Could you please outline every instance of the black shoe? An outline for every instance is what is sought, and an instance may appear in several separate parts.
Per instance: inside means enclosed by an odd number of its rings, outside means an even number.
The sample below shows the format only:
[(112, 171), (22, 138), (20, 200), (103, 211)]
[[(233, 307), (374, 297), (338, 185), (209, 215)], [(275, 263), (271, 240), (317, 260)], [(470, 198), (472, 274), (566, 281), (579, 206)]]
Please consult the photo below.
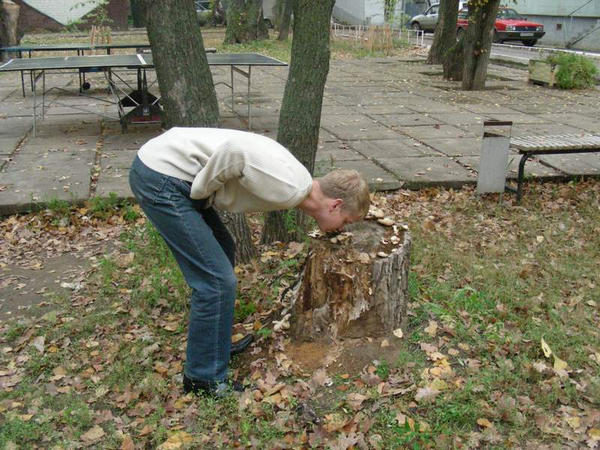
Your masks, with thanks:
[(250, 344), (254, 341), (254, 335), (250, 334), (244, 337), (231, 345), (230, 355), (232, 356), (241, 353), (247, 349)]
[(183, 389), (185, 394), (192, 392), (197, 395), (206, 395), (219, 398), (224, 397), (233, 392), (244, 392), (244, 386), (240, 383), (236, 381), (211, 382), (191, 379), (184, 374), (183, 377)]

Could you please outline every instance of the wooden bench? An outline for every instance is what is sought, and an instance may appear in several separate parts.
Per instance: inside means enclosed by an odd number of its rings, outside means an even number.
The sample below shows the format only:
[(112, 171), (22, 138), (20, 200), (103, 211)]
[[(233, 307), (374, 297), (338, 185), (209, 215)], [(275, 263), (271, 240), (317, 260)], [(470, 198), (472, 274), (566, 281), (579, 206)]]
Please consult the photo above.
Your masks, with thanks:
[(518, 151), (522, 156), (519, 163), (518, 179), (517, 184), (517, 202), (520, 202), (522, 195), (522, 186), (524, 174), (524, 167), (527, 160), (534, 155), (564, 154), (571, 153), (585, 153), (600, 152), (600, 136), (589, 134), (562, 134), (558, 135), (542, 135), (519, 137), (511, 137), (510, 146)]

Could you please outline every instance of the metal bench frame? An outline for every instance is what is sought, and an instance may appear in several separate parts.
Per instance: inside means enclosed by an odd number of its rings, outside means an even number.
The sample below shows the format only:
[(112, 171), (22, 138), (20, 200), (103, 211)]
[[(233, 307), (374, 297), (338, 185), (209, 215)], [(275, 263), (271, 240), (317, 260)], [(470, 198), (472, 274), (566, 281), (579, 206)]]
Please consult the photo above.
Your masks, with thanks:
[(511, 138), (511, 147), (517, 150), (522, 156), (519, 163), (519, 167), (517, 183), (517, 203), (520, 203), (522, 196), (522, 189), (524, 174), (524, 167), (528, 159), (535, 155), (565, 154), (578, 153), (591, 153), (600, 152), (600, 136), (587, 133), (580, 135), (570, 134), (543, 136), (515, 137)]

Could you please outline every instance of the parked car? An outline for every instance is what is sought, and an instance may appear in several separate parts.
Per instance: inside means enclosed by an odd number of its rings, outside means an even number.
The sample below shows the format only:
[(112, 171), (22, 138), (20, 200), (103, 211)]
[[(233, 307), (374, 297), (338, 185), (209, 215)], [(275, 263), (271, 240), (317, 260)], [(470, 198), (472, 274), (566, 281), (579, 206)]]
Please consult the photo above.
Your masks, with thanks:
[[(500, 43), (507, 41), (520, 41), (527, 46), (533, 46), (545, 34), (543, 25), (535, 22), (529, 21), (517, 13), (517, 11), (511, 8), (499, 8), (494, 26), (494, 31), (493, 42)], [(466, 30), (468, 26), (468, 9), (464, 8), (459, 11), (457, 22), (457, 34), (458, 36)]]
[(206, 24), (211, 17), (212, 13), (212, 9), (211, 6), (210, 1), (202, 0), (195, 0), (194, 3), (198, 22), (201, 26)]
[(415, 16), (410, 20), (409, 25), (413, 30), (434, 31), (438, 21), (439, 4), (433, 4), (422, 14)]
[[(439, 3), (434, 3), (422, 14), (412, 17), (409, 22), (409, 26), (414, 30), (421, 30), (429, 32), (433, 32), (437, 25), (439, 17), (439, 10), (440, 6)], [(459, 11), (467, 1), (459, 1)]]

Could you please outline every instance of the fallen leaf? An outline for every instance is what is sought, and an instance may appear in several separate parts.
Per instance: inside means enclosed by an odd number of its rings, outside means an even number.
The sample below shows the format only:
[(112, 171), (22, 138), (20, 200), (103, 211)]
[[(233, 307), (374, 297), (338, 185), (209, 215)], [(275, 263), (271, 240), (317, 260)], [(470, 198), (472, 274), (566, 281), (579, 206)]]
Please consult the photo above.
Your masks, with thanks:
[(368, 397), (359, 393), (350, 393), (346, 398), (346, 402), (351, 409), (355, 410), (360, 410), (362, 404)]
[(477, 419), (477, 424), (481, 426), (481, 427), (488, 428), (493, 426), (493, 425), (488, 419), (484, 418), (481, 418)]
[(580, 418), (576, 416), (566, 417), (566, 421), (569, 426), (575, 430), (576, 429), (580, 428), (581, 425)]
[(96, 425), (89, 430), (81, 436), (81, 439), (86, 443), (93, 443), (101, 439), (105, 434), (104, 430), (100, 426)]
[(541, 344), (542, 350), (544, 354), (547, 358), (551, 356), (552, 355), (552, 351), (548, 345), (545, 341), (543, 337), (541, 339)]
[(439, 390), (432, 388), (428, 386), (423, 388), (419, 388), (415, 396), (415, 400), (420, 403), (432, 401), (440, 392)]
[(32, 341), (32, 345), (41, 353), (43, 354), (44, 352), (45, 339), (44, 336), (38, 336)]
[(123, 440), (121, 445), (120, 450), (135, 450), (135, 445), (131, 437), (129, 436), (125, 436)]
[(594, 441), (600, 441), (600, 429), (596, 428), (591, 428), (588, 430), (588, 434), (591, 440)]
[(403, 338), (403, 332), (401, 328), (398, 328), (393, 331), (393, 335), (398, 338), (401, 339)]
[(187, 444), (193, 442), (193, 436), (185, 431), (178, 431), (171, 434), (165, 442), (158, 447), (158, 450), (170, 450), (182, 448), (184, 444)]
[(435, 337), (437, 333), (438, 325), (436, 321), (429, 321), (429, 323), (427, 327), (426, 327), (424, 331), (430, 335), (430, 336)]
[(563, 360), (554, 355), (554, 369), (558, 371), (562, 370), (566, 370), (568, 368), (568, 364)]

